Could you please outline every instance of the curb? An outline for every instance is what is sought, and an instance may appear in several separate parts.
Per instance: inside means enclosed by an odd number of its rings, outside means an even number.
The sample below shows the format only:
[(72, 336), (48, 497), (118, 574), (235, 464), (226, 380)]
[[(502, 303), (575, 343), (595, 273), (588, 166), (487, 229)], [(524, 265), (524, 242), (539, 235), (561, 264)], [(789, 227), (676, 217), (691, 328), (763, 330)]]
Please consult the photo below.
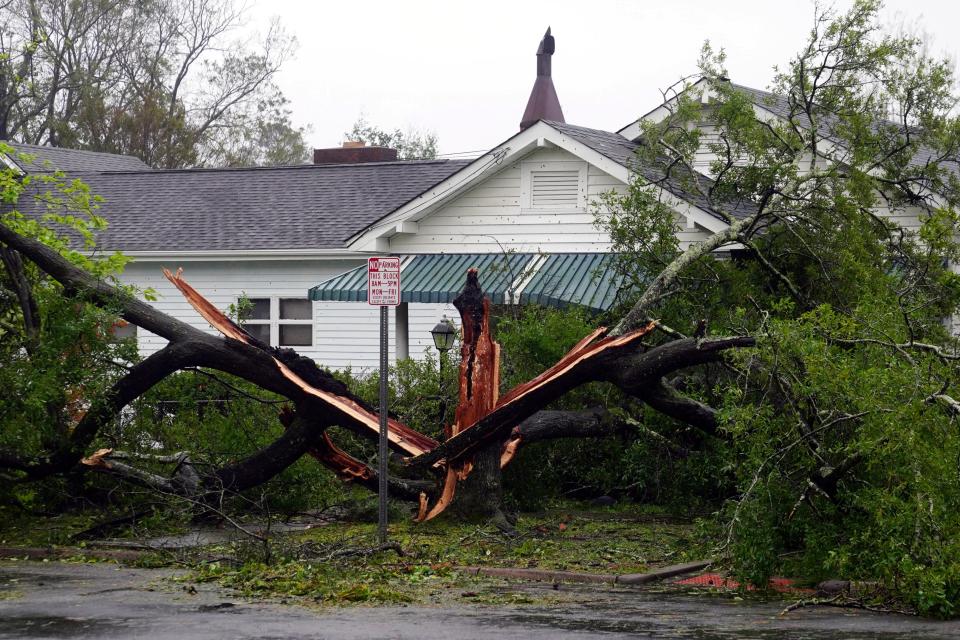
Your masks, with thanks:
[(596, 574), (551, 570), (512, 568), (464, 567), (458, 570), (475, 576), (498, 577), (533, 581), (597, 583), (615, 584), (617, 576), (610, 574)]
[(688, 563), (673, 565), (661, 568), (650, 572), (637, 574), (625, 574), (617, 576), (616, 583), (626, 585), (633, 585), (644, 584), (699, 571), (710, 565), (711, 561), (698, 561)]
[(497, 577), (522, 580), (549, 582), (565, 582), (619, 585), (637, 585), (655, 582), (698, 571), (710, 565), (711, 561), (699, 561), (668, 566), (645, 573), (633, 574), (599, 574), (552, 570), (512, 568), (470, 567), (455, 568), (455, 570), (475, 576)]
[(131, 561), (139, 559), (144, 555), (144, 551), (122, 550), (96, 550), (87, 548), (69, 547), (18, 547), (0, 546), (0, 559), (21, 559), (26, 558), (32, 560), (59, 559), (76, 557), (80, 556), (103, 560)]

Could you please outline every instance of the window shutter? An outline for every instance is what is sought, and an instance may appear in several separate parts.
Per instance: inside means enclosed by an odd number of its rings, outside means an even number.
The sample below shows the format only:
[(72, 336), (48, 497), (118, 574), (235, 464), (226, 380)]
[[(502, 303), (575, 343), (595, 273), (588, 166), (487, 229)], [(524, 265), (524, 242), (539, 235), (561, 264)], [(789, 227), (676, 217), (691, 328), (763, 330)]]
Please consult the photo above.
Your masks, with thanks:
[(574, 208), (578, 206), (578, 195), (580, 172), (576, 170), (542, 170), (531, 172), (530, 192), (531, 206), (535, 208)]

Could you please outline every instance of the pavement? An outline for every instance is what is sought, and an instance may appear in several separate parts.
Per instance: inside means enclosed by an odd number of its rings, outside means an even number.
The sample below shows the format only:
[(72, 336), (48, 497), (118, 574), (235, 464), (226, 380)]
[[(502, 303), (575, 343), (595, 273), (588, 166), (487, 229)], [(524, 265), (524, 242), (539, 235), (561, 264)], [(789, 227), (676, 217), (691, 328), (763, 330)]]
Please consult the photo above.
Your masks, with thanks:
[[(260, 639), (358, 639), (363, 638), (488, 640), (566, 638), (694, 638), (704, 640), (741, 638), (778, 639), (943, 639), (960, 637), (960, 622), (944, 622), (826, 607), (804, 608), (780, 617), (785, 602), (740, 601), (729, 597), (668, 593), (637, 587), (612, 587), (605, 585), (563, 585), (569, 596), (563, 606), (519, 606), (465, 605), (455, 608), (414, 606), (370, 608), (364, 607), (309, 609), (289, 604), (246, 602), (212, 585), (190, 585), (169, 580), (178, 573), (167, 569), (135, 569), (104, 563), (0, 561), (0, 639), (146, 639), (155, 640)], [(553, 589), (550, 584), (528, 584), (525, 589)]]

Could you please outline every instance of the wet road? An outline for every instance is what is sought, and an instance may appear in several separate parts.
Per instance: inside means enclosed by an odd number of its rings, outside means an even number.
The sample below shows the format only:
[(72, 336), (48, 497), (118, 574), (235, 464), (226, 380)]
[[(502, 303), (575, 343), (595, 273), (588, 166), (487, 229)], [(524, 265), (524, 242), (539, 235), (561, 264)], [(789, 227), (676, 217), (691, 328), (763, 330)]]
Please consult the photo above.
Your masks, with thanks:
[(245, 639), (353, 639), (366, 638), (486, 640), (568, 638), (684, 638), (711, 639), (754, 638), (783, 640), (793, 638), (865, 639), (870, 638), (935, 639), (960, 638), (960, 624), (826, 608), (803, 609), (778, 617), (784, 603), (746, 603), (723, 598), (660, 594), (639, 590), (617, 590), (576, 587), (571, 603), (561, 607), (502, 607), (467, 605), (453, 609), (421, 607), (341, 608), (318, 611), (278, 604), (248, 604), (205, 584), (197, 586), (197, 591), (169, 584), (170, 571), (121, 568), (110, 564), (73, 564), (0, 561), (0, 639), (130, 639), (170, 640)]

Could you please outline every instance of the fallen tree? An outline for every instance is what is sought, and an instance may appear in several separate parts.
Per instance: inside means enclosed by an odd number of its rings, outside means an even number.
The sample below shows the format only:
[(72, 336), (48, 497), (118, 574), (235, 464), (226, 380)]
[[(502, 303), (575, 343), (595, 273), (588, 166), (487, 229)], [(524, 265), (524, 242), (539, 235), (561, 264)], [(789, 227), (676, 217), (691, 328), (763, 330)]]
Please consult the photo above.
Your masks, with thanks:
[[(166, 273), (197, 311), (223, 335), (218, 338), (162, 313), (120, 289), (92, 276), (45, 245), (0, 224), (0, 242), (38, 266), (61, 284), (65, 295), (118, 309), (123, 319), (169, 340), (164, 348), (135, 365), (111, 386), (109, 392), (92, 404), (58, 448), (41, 456), (27, 457), (14, 451), (0, 451), (0, 466), (34, 480), (70, 471), (80, 465), (169, 493), (187, 493), (193, 498), (225, 491), (243, 491), (267, 481), (307, 453), (342, 477), (371, 488), (376, 486), (375, 470), (340, 450), (325, 431), (336, 424), (372, 441), (378, 433), (378, 417), (375, 411), (314, 362), (288, 349), (276, 349), (260, 343), (209, 303), (178, 274)], [(499, 398), (497, 348), (489, 334), (489, 303), (482, 294), (477, 272), (470, 271), (458, 303), (464, 325), (460, 401), (446, 441), (441, 444), (392, 419), (387, 430), (392, 449), (404, 456), (408, 472), (416, 472), (421, 480), (390, 478), (396, 497), (425, 501), (434, 493), (440, 496), (423, 518), (436, 516), (454, 501), (456, 482), (478, 477), (474, 507), (489, 515), (499, 509), (497, 489), (501, 462), (506, 465), (524, 442), (524, 425), (534, 430), (526, 435), (529, 440), (596, 435), (571, 429), (567, 416), (550, 412), (538, 415), (548, 404), (571, 389), (588, 382), (607, 380), (640, 396), (661, 397), (662, 377), (678, 370), (720, 358), (724, 351), (753, 345), (752, 337), (677, 341), (659, 345), (643, 344), (641, 338), (657, 328), (655, 322), (617, 337), (602, 337), (603, 329), (586, 336), (565, 358), (536, 378)], [(289, 399), (295, 409), (284, 416), (285, 431), (273, 443), (241, 460), (218, 469), (200, 471), (178, 460), (170, 478), (138, 469), (123, 452), (103, 450), (87, 455), (98, 431), (130, 403), (169, 374), (190, 367), (204, 367), (232, 374)], [(678, 415), (700, 403), (680, 397), (672, 409)], [(463, 494), (470, 496), (472, 485), (467, 482)], [(442, 490), (433, 480), (443, 477)]]

